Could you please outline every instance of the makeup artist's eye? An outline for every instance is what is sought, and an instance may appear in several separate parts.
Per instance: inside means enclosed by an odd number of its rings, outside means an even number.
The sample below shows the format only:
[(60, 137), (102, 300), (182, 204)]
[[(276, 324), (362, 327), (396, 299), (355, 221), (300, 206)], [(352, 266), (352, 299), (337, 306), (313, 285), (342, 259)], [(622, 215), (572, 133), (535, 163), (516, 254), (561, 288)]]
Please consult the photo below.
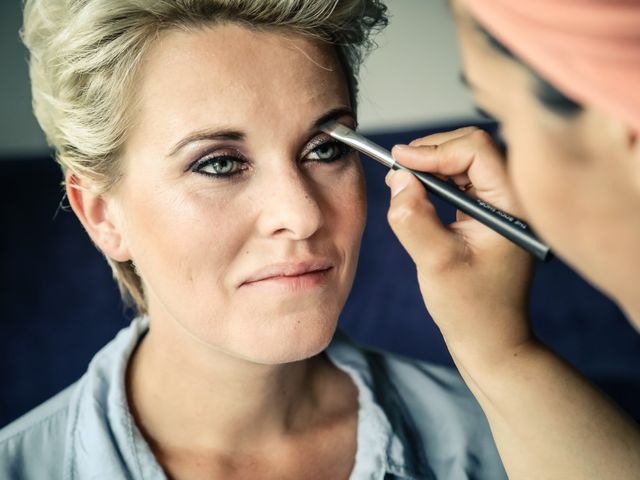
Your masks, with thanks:
[(231, 177), (240, 173), (246, 169), (246, 161), (239, 157), (231, 155), (208, 155), (197, 161), (191, 166), (191, 171), (214, 177)]
[(353, 151), (352, 148), (340, 142), (331, 139), (327, 139), (316, 144), (304, 157), (305, 159), (320, 162), (329, 163), (340, 159)]
[(475, 104), (474, 109), (478, 116), (484, 120), (489, 121), (487, 122), (499, 123), (497, 119), (487, 111), (481, 107)]

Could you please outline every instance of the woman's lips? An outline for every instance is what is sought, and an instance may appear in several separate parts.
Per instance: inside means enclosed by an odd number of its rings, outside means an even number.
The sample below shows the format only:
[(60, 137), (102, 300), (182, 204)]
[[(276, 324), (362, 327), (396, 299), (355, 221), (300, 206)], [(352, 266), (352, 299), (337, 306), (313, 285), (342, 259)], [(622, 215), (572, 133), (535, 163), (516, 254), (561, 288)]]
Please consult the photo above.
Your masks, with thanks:
[(244, 286), (272, 286), (283, 287), (289, 290), (295, 291), (309, 289), (320, 285), (324, 283), (328, 275), (329, 269), (309, 272), (303, 274), (291, 276), (278, 276), (270, 277), (246, 284)]
[(315, 287), (325, 283), (328, 276), (333, 267), (324, 265), (315, 266), (310, 264), (287, 264), (267, 267), (256, 273), (242, 283), (240, 287), (268, 287), (283, 288), (293, 291), (303, 290)]

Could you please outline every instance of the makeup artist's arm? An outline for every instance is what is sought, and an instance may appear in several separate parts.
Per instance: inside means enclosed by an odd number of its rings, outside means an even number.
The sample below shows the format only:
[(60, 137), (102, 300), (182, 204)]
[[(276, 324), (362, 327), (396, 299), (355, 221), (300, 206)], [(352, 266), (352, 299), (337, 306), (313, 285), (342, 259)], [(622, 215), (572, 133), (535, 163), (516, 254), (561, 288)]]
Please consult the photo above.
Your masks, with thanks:
[[(571, 367), (537, 341), (531, 332), (526, 312), (532, 268), (532, 259), (517, 247), (474, 220), (460, 214), (454, 224), (443, 228), (421, 184), (407, 172), (398, 171), (387, 176), (393, 195), (388, 216), (392, 228), (417, 265), (418, 280), (427, 308), (439, 327), (455, 362), (486, 414), (510, 479), (637, 479), (640, 474), (640, 434), (637, 424)], [(486, 133), (476, 129), (462, 129), (431, 136), (412, 142), (412, 147), (395, 147), (392, 153), (398, 162), (412, 168), (448, 176), (461, 186), (473, 183), (469, 193), (515, 215), (521, 215), (508, 184), (503, 159)]]

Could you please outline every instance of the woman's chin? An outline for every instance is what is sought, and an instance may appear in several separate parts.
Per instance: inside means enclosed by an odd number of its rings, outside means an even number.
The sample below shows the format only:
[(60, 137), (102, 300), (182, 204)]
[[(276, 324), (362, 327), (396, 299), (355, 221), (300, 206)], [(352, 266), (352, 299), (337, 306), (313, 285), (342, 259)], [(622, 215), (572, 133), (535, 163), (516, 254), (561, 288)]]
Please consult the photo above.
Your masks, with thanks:
[(304, 360), (312, 357), (322, 352), (330, 343), (336, 330), (337, 318), (333, 321), (298, 321), (291, 325), (281, 325), (277, 328), (257, 328), (250, 332), (246, 332), (236, 342), (236, 348), (231, 347), (239, 356), (256, 363), (268, 365), (283, 364)]

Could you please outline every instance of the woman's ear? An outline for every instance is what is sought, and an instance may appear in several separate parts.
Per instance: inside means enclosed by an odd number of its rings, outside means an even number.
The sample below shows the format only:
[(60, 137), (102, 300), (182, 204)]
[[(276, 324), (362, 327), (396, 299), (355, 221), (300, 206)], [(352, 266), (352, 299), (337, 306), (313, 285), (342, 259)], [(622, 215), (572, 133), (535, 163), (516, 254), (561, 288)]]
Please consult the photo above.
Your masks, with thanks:
[(102, 194), (97, 194), (76, 175), (68, 172), (65, 179), (66, 192), (70, 205), (92, 240), (101, 251), (110, 258), (116, 261), (123, 262), (131, 259), (127, 245), (124, 238), (121, 223), (115, 214), (113, 206)]

